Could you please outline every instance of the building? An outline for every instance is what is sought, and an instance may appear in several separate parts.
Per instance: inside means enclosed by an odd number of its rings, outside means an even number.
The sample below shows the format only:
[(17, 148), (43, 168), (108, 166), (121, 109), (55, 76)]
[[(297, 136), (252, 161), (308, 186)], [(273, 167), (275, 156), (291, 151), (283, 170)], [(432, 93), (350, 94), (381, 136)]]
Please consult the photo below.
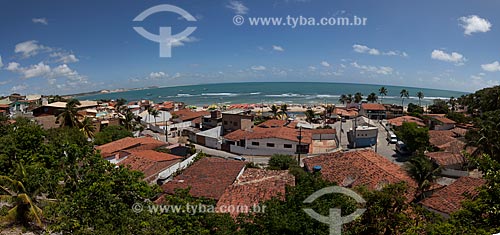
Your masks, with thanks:
[[(225, 191), (243, 172), (246, 162), (234, 160), (230, 160), (214, 157), (205, 157), (193, 163), (179, 175), (174, 177), (173, 180), (167, 182), (161, 186), (165, 193), (170, 194), (175, 193), (175, 189), (183, 188), (182, 189), (190, 188), (189, 193), (194, 197), (201, 197), (218, 200), (223, 195)], [(162, 202), (161, 198), (156, 202)]]
[(0, 115), (7, 116), (10, 114), (10, 105), (6, 104), (0, 104)]
[(150, 137), (141, 137), (139, 138), (128, 137), (118, 140), (96, 147), (96, 150), (100, 151), (102, 157), (108, 160), (117, 162), (126, 155), (122, 151), (131, 150), (151, 150), (168, 145), (168, 143), (154, 139)]
[[(54, 102), (49, 104), (38, 107), (33, 110), (33, 116), (38, 117), (38, 116), (47, 115), (51, 115), (56, 116), (62, 112), (66, 107), (66, 102)], [(95, 109), (98, 107), (98, 103), (95, 101), (80, 101), (80, 106), (79, 104), (76, 108), (79, 110), (91, 109)]]
[(313, 172), (313, 168), (321, 169), (321, 176), (326, 180), (330, 182), (334, 182), (343, 187), (348, 187), (365, 186), (371, 190), (380, 190), (386, 185), (401, 182), (406, 182), (408, 186), (408, 190), (406, 195), (409, 200), (413, 199), (417, 188), (417, 184), (407, 173), (403, 168), (371, 150), (361, 150), (349, 152), (337, 152), (314, 157), (305, 158), (303, 161), (305, 167), (308, 171)]
[(232, 110), (228, 111), (222, 112), (222, 124), (224, 133), (229, 133), (233, 131), (240, 130), (248, 130), (254, 127), (253, 118), (253, 116), (249, 115), (247, 111), (239, 110)]
[[(225, 210), (228, 208), (239, 208), (239, 210), (234, 210), (228, 211), (231, 216), (235, 217), (240, 213), (250, 212), (257, 205), (274, 197), (284, 200), (287, 186), (295, 186), (295, 178), (287, 171), (249, 168), (244, 170), (243, 174), (236, 179), (234, 183), (227, 188), (221, 196), (217, 203), (216, 210), (220, 212)], [(245, 209), (249, 209), (246, 212)]]
[[(224, 136), (225, 143), (222, 148), (227, 151), (239, 154), (258, 155), (262, 155), (285, 154), (294, 155), (300, 152), (304, 154), (313, 153), (323, 153), (330, 152), (338, 148), (338, 143), (335, 129), (315, 129), (311, 130), (305, 129), (294, 129), (292, 123), (291, 127), (285, 126), (269, 127), (262, 124), (250, 130), (236, 130)], [(298, 136), (301, 136), (300, 144)]]
[(478, 187), (482, 186), (487, 182), (483, 179), (467, 177), (461, 177), (451, 184), (438, 191), (434, 193), (430, 196), (421, 201), (420, 204), (427, 209), (433, 212), (440, 214), (446, 218), (449, 218), (450, 214), (457, 211), (461, 208), (461, 204), (466, 198), (472, 199), (478, 195)]
[(209, 115), (210, 115), (210, 113), (206, 111), (193, 111), (190, 109), (182, 109), (171, 113), (173, 114), (172, 115), (172, 120), (176, 123), (190, 122), (192, 127), (200, 128), (202, 121), (202, 117)]
[(222, 125), (222, 114), (220, 110), (211, 110), (209, 115), (204, 116), (202, 120), (202, 129), (207, 130), (205, 129), (209, 129)]
[(399, 127), (403, 125), (403, 123), (407, 122), (411, 123), (415, 123), (418, 125), (416, 126), (425, 127), (426, 125), (422, 119), (416, 117), (410, 116), (400, 116), (402, 117), (397, 117), (387, 120), (387, 121), (391, 126), (392, 127)]
[(223, 132), (222, 126), (218, 126), (211, 129), (199, 132), (195, 134), (196, 136), (196, 143), (210, 148), (217, 149), (221, 149), (221, 146), (223, 142), (222, 136)]
[(403, 106), (401, 106), (393, 104), (383, 104), (386, 109), (386, 118), (388, 119), (402, 116), (404, 115), (404, 111)]
[(144, 173), (144, 180), (149, 183), (153, 183), (157, 181), (161, 172), (175, 164), (181, 162), (183, 158), (179, 156), (176, 156), (171, 154), (163, 153), (152, 150), (136, 150), (132, 149), (123, 151), (124, 156), (122, 158), (116, 165), (129, 167), (132, 170), (140, 171)]
[(376, 146), (378, 139), (378, 127), (377, 127), (370, 123), (370, 119), (365, 117), (361, 117), (353, 120), (353, 126), (356, 128), (351, 128), (347, 133), (348, 140), (350, 148), (358, 148)]
[(450, 130), (455, 128), (456, 124), (456, 122), (452, 120), (445, 117), (445, 114), (428, 114), (425, 116), (429, 117), (427, 124), (431, 130)]
[(374, 103), (362, 103), (361, 106), (359, 113), (359, 114), (364, 116), (370, 119), (376, 119), (378, 120), (385, 119), (387, 115), (386, 114), (386, 108), (383, 106), (385, 105)]

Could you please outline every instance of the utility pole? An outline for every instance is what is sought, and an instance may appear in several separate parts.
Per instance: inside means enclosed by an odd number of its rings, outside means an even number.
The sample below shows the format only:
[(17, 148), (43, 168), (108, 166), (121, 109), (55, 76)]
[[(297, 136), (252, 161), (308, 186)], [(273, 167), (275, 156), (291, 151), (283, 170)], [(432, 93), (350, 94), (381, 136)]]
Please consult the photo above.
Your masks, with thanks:
[(302, 131), (302, 127), (300, 125), (299, 130), (299, 135), (297, 137), (299, 141), (299, 144), (297, 148), (298, 152), (297, 150), (298, 154), (298, 164), (300, 167), (300, 159), (301, 149), (302, 151), (301, 147), (302, 133), (301, 129)]
[(166, 120), (166, 112), (163, 116), (163, 118), (165, 122), (165, 132), (164, 130), (165, 138), (165, 142), (168, 143), (168, 130), (167, 132), (168, 128), (168, 120)]
[(340, 114), (340, 135), (339, 133), (340, 137), (339, 143), (340, 141), (339, 145), (342, 146), (341, 144), (342, 142), (342, 117)]

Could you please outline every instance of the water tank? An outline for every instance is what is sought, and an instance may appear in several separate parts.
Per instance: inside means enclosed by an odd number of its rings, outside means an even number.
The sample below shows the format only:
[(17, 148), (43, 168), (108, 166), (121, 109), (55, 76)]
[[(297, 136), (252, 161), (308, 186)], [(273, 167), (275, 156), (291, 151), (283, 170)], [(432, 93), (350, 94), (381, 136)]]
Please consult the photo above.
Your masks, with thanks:
[(318, 166), (314, 166), (313, 168), (313, 172), (320, 172), (322, 168), (323, 167), (316, 165)]

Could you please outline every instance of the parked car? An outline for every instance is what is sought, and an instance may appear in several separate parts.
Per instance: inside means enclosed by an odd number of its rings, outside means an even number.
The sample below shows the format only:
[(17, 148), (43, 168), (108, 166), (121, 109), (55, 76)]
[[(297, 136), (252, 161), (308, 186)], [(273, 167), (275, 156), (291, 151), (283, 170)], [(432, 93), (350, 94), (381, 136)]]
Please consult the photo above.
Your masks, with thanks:
[(397, 141), (396, 146), (396, 151), (402, 155), (406, 155), (411, 153), (410, 152), (407, 148), (408, 147), (404, 144), (405, 143), (401, 141)]
[(387, 141), (392, 144), (394, 144), (398, 142), (397, 140), (397, 136), (391, 131), (389, 131), (387, 135)]

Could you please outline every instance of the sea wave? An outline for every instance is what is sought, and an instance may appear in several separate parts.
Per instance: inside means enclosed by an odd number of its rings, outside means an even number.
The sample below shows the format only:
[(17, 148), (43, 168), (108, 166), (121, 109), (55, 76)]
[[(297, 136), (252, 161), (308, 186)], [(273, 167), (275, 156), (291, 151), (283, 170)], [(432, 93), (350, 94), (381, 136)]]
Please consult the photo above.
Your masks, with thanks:
[(176, 94), (178, 95), (174, 97), (193, 97), (198, 95), (187, 94), (179, 93), (180, 94)]
[(318, 98), (340, 98), (340, 95), (330, 95), (324, 94), (320, 94), (315, 96)]
[(232, 93), (203, 93), (200, 95), (205, 96), (236, 96), (240, 94)]
[(306, 95), (299, 94), (293, 93), (284, 93), (286, 94), (273, 95), (275, 94), (271, 95), (264, 95), (267, 97), (306, 97)]
[(250, 95), (259, 95), (262, 93), (260, 92), (254, 92), (250, 93)]

